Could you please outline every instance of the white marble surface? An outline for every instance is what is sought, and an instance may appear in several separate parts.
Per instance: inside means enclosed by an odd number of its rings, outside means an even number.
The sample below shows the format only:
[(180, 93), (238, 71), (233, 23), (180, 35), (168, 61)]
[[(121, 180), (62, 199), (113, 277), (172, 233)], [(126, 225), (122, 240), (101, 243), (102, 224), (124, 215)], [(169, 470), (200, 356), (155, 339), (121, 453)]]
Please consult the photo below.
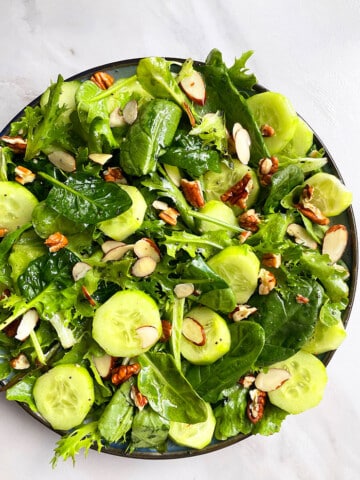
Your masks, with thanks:
[[(314, 128), (331, 151), (348, 187), (354, 191), (354, 207), (359, 225), (359, 207), (360, 55), (360, 3), (356, 0), (274, 0), (270, 1), (210, 0), (155, 1), (133, 0), (128, 2), (124, 0), (1, 0), (0, 31), (1, 44), (0, 65), (0, 131), (21, 108), (45, 89), (51, 79), (61, 73), (66, 77), (93, 66), (122, 59), (152, 55), (188, 57), (204, 60), (211, 48), (219, 47), (228, 63), (248, 48), (256, 51), (250, 63), (260, 82), (289, 96), (296, 108)], [(348, 337), (329, 365), (329, 381), (325, 396), (320, 406), (299, 416), (288, 418), (280, 433), (270, 438), (255, 437), (216, 453), (182, 460), (147, 461), (115, 457), (90, 451), (87, 458), (79, 457), (75, 469), (70, 462), (61, 462), (53, 472), (49, 463), (57, 436), (33, 420), (16, 405), (6, 401), (0, 394), (0, 478), (5, 480), (42, 479), (85, 479), (112, 478), (189, 480), (246, 478), (255, 479), (354, 480), (360, 478), (360, 458), (358, 452), (360, 437), (359, 341), (360, 337), (359, 315), (360, 305), (356, 299), (348, 329)]]

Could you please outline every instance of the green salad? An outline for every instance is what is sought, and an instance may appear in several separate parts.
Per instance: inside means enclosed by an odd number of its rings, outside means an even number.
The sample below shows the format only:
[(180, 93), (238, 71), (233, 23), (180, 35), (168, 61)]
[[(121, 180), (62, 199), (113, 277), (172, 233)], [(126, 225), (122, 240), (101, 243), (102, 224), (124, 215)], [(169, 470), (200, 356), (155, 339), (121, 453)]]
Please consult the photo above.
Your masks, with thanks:
[(116, 78), (122, 70), (96, 71), (91, 77), (52, 83), (36, 104), (27, 107), (0, 138), (0, 377), (7, 399), (22, 402), (60, 435), (52, 463), (74, 457), (81, 449), (115, 447), (130, 455), (145, 449), (160, 455), (169, 451), (196, 450), (239, 435), (276, 433), (287, 415), (300, 413), (320, 403), (328, 379), (321, 354), (337, 349), (346, 336), (342, 316), (349, 302), (349, 269), (342, 258), (348, 243), (348, 229), (338, 218), (350, 205), (353, 197), (340, 180), (328, 170), (325, 153), (314, 140), (312, 132), (285, 96), (256, 87), (256, 78), (245, 65), (252, 52), (246, 52), (228, 68), (219, 51), (213, 49), (204, 63), (152, 57), (140, 59), (130, 76)]

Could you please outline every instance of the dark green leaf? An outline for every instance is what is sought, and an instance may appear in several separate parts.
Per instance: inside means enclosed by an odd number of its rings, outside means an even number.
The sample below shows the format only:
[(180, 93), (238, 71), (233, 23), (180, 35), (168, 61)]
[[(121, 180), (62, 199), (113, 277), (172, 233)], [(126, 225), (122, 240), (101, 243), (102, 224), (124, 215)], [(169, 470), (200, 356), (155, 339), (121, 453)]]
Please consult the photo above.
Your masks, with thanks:
[(160, 452), (165, 451), (165, 443), (168, 436), (169, 426), (169, 422), (155, 411), (150, 408), (146, 408), (137, 412), (134, 417), (131, 434), (131, 449), (142, 448), (154, 448)]
[(289, 165), (284, 168), (277, 171), (271, 178), (271, 185), (269, 190), (267, 194), (266, 200), (264, 206), (264, 212), (266, 213), (273, 212), (279, 205), (282, 199), (296, 186), (303, 183), (304, 179), (304, 174), (301, 168), (297, 165)]
[(54, 185), (45, 202), (52, 208), (72, 221), (84, 224), (95, 224), (99, 222), (119, 215), (129, 209), (132, 203), (128, 194), (115, 183), (111, 182), (105, 182), (101, 179), (82, 173), (77, 173), (73, 174), (63, 183), (56, 180), (46, 174), (42, 173), (41, 176), (50, 182)]
[(172, 355), (164, 353), (153, 353), (149, 352), (139, 356), (138, 360), (141, 365), (141, 369), (138, 376), (138, 387), (142, 394), (147, 397), (150, 405), (153, 409), (166, 419), (178, 422), (194, 424), (205, 421), (207, 417), (207, 410), (205, 402), (200, 398), (182, 374), (177, 368)]

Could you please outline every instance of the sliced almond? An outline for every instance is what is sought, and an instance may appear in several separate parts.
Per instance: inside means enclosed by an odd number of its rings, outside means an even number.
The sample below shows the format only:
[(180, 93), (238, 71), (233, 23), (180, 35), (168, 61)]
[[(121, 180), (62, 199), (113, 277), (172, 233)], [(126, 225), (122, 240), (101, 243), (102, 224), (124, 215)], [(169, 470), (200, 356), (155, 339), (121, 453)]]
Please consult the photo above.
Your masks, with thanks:
[(149, 276), (150, 275), (155, 271), (157, 263), (152, 257), (146, 256), (145, 257), (139, 258), (133, 265), (131, 271), (132, 275), (136, 277), (140, 277), (140, 278)]
[(85, 277), (86, 273), (92, 268), (90, 265), (85, 262), (78, 262), (73, 266), (72, 271), (72, 275), (75, 282)]
[(159, 334), (158, 330), (153, 326), (150, 325), (146, 326), (142, 326), (136, 329), (137, 334), (140, 338), (141, 342), (141, 346), (144, 350), (145, 349), (149, 348), (156, 343), (159, 338)]
[(135, 245), (129, 244), (126, 244), (118, 246), (107, 251), (107, 253), (103, 256), (102, 260), (103, 262), (114, 261), (120, 260), (128, 251), (133, 250), (134, 246)]
[(112, 240), (107, 240), (109, 241), (105, 241), (101, 246), (102, 250), (105, 254), (109, 251), (117, 247), (127, 245), (123, 242)]
[(255, 383), (256, 388), (264, 392), (269, 392), (275, 390), (281, 386), (285, 382), (290, 379), (291, 375), (287, 370), (278, 368), (270, 368), (265, 372), (261, 372), (256, 376)]
[(250, 159), (250, 149), (251, 141), (250, 136), (247, 130), (242, 127), (239, 123), (235, 123), (233, 127), (233, 135), (235, 147), (236, 152), (237, 156), (241, 163), (247, 165)]
[(157, 264), (161, 259), (160, 255), (160, 251), (158, 247), (154, 241), (152, 239), (148, 238), (143, 238), (139, 240), (134, 244), (134, 251), (135, 255), (139, 258), (146, 257), (150, 257), (154, 259)]
[(324, 236), (322, 248), (322, 253), (329, 255), (332, 263), (336, 263), (339, 259), (340, 260), (346, 248), (348, 240), (348, 230), (344, 225), (338, 224), (334, 225), (328, 229)]
[(102, 165), (103, 165), (112, 158), (112, 154), (102, 153), (92, 153), (90, 154), (89, 155), (89, 159), (95, 163)]
[(29, 309), (23, 316), (17, 329), (17, 332), (15, 336), (16, 339), (22, 341), (26, 340), (26, 339), (34, 329), (39, 319), (39, 315), (35, 309)]
[(138, 105), (136, 100), (130, 100), (125, 106), (123, 110), (123, 117), (126, 123), (130, 125), (131, 125), (136, 121), (138, 114)]
[(76, 170), (76, 163), (75, 159), (72, 155), (67, 152), (58, 150), (60, 151), (54, 151), (48, 155), (48, 158), (53, 165), (62, 170), (66, 172), (72, 172)]
[(17, 357), (10, 360), (10, 365), (13, 369), (18, 370), (24, 370), (29, 368), (30, 367), (30, 363), (28, 359), (25, 354), (21, 353), (17, 356)]
[(114, 358), (111, 356), (105, 353), (105, 354), (99, 357), (93, 356), (93, 361), (96, 368), (99, 374), (102, 378), (108, 378), (111, 372), (112, 367), (114, 362)]
[(109, 120), (110, 126), (111, 128), (118, 127), (122, 127), (127, 124), (126, 123), (124, 118), (120, 111), (120, 109), (121, 108), (117, 107), (110, 113)]
[(297, 244), (303, 245), (311, 249), (316, 249), (317, 247), (317, 243), (313, 239), (308, 233), (306, 229), (300, 225), (295, 223), (292, 223), (288, 225), (287, 230), (288, 235), (292, 236)]
[(191, 317), (187, 317), (183, 320), (182, 331), (182, 335), (189, 341), (194, 344), (198, 346), (203, 346), (206, 342), (206, 334), (204, 329), (202, 325), (195, 319)]
[(169, 206), (166, 202), (158, 200), (155, 200), (152, 204), (153, 208), (155, 208), (157, 210), (161, 210), (161, 211), (165, 210), (169, 208)]
[(182, 299), (180, 298), (185, 298), (193, 294), (195, 289), (193, 284), (191, 283), (180, 283), (182, 284), (177, 284), (174, 289), (174, 292), (177, 298)]
[(183, 90), (188, 97), (193, 101), (198, 104), (202, 106), (205, 104), (206, 98), (206, 90), (204, 81), (201, 74), (198, 71), (194, 70), (190, 75), (186, 76), (181, 80), (180, 85)]

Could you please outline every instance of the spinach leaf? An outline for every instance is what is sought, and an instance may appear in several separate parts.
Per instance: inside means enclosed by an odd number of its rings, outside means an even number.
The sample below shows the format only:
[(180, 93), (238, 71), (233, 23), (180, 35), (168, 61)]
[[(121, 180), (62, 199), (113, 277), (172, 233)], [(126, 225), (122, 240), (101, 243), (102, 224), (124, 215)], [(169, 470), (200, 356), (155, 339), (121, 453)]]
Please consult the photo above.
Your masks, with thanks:
[(109, 442), (115, 442), (120, 440), (124, 440), (127, 433), (131, 428), (134, 412), (134, 407), (131, 401), (130, 394), (131, 385), (130, 381), (127, 381), (118, 388), (113, 395), (110, 401), (106, 406), (98, 422), (98, 428), (103, 438)]
[(207, 88), (207, 99), (215, 110), (224, 111), (228, 128), (231, 131), (234, 124), (238, 122), (248, 131), (251, 139), (251, 153), (250, 164), (256, 166), (261, 158), (269, 157), (269, 153), (259, 129), (246, 103), (246, 99), (240, 94), (234, 85), (228, 72), (227, 66), (223, 63), (221, 54), (218, 50), (214, 49), (209, 55), (204, 66), (199, 67), (204, 76)]
[(167, 149), (165, 153), (161, 156), (159, 160), (161, 163), (176, 166), (188, 172), (193, 177), (198, 177), (210, 170), (219, 173), (220, 171), (220, 156), (218, 152), (210, 149), (202, 144), (202, 142), (186, 134), (179, 134), (172, 146)]
[[(258, 309), (252, 316), (253, 321), (259, 323), (265, 331), (265, 345), (257, 360), (257, 366), (266, 366), (294, 355), (311, 336), (315, 327), (323, 300), (323, 289), (315, 280), (302, 278), (298, 275), (292, 284), (291, 277), (280, 279), (278, 273), (278, 288), (267, 295), (257, 295), (252, 298), (251, 305)], [(307, 303), (298, 303), (297, 295), (301, 295), (309, 300)]]
[(25, 403), (29, 406), (32, 411), (36, 412), (37, 410), (32, 394), (33, 387), (38, 375), (29, 374), (12, 386), (12, 387), (8, 388), (6, 392), (6, 396), (7, 400), (13, 400), (18, 402)]
[(156, 168), (157, 161), (162, 149), (170, 145), (176, 132), (181, 116), (181, 109), (174, 103), (168, 100), (156, 99), (148, 102), (140, 109), (137, 119), (131, 126), (124, 141), (122, 142), (120, 156), (120, 164), (125, 173), (136, 176), (142, 176), (154, 171)]
[(292, 189), (298, 185), (303, 183), (304, 179), (304, 174), (302, 169), (297, 165), (289, 165), (279, 170), (272, 176), (270, 189), (267, 193), (266, 200), (264, 206), (264, 213), (273, 212), (279, 205), (282, 200)]
[(137, 411), (134, 417), (132, 425), (130, 450), (138, 448), (154, 448), (161, 453), (167, 449), (165, 443), (167, 439), (169, 430), (169, 422), (155, 411), (150, 408), (145, 408), (145, 409)]
[(145, 90), (146, 90), (154, 97), (162, 99), (173, 99), (190, 117), (197, 120), (198, 116), (193, 106), (181, 89), (171, 71), (171, 63), (165, 59), (160, 57), (148, 57), (140, 60), (137, 67), (137, 76), (138, 80)]
[(207, 417), (207, 410), (206, 403), (201, 399), (178, 369), (175, 363), (172, 355), (164, 353), (155, 353), (149, 352), (139, 356), (138, 360), (141, 366), (141, 369), (138, 375), (138, 387), (142, 394), (148, 398), (150, 406), (162, 416), (168, 420), (191, 424), (205, 421)]
[(54, 185), (46, 199), (46, 203), (60, 214), (75, 222), (83, 224), (95, 224), (99, 222), (119, 215), (129, 209), (132, 203), (128, 194), (116, 184), (112, 182), (105, 182), (99, 178), (91, 176), (81, 172), (70, 175), (67, 180), (63, 183), (40, 171), (42, 177)]
[(186, 377), (200, 396), (206, 401), (213, 403), (219, 400), (220, 395), (223, 390), (232, 386), (238, 381), (241, 376), (252, 369), (264, 345), (265, 339), (265, 333), (262, 327), (258, 324), (254, 322), (244, 320), (238, 323), (231, 324), (229, 327), (231, 335), (231, 346), (228, 353), (211, 365), (201, 366), (191, 366), (186, 373)]
[(245, 434), (245, 435), (251, 433), (252, 429), (252, 424), (247, 416), (248, 389), (239, 386), (235, 386), (226, 396), (226, 400), (215, 408), (214, 413), (216, 420), (216, 426), (214, 434), (217, 440), (225, 440), (240, 433)]

